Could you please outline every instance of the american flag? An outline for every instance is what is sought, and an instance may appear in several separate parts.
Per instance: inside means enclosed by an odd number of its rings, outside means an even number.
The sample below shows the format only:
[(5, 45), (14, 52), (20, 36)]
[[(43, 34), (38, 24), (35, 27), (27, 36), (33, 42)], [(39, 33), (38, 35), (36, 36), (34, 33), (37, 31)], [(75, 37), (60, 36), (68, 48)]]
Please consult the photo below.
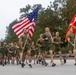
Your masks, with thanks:
[(37, 18), (38, 11), (38, 7), (34, 10), (32, 11), (34, 12), (32, 12), (27, 16), (14, 25), (13, 24), (12, 28), (18, 37), (19, 38), (23, 33), (23, 29), (26, 28), (26, 30), (27, 30), (30, 37), (31, 39), (34, 33), (35, 25)]

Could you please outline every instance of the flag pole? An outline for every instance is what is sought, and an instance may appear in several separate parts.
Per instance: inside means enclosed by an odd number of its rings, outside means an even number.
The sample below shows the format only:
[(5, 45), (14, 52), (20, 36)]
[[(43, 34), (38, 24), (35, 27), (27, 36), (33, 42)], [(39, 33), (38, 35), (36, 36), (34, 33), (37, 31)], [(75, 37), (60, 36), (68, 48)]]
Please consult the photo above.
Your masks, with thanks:
[(21, 61), (23, 57), (23, 53), (27, 42), (27, 37), (24, 44), (24, 49), (22, 49), (21, 56)]

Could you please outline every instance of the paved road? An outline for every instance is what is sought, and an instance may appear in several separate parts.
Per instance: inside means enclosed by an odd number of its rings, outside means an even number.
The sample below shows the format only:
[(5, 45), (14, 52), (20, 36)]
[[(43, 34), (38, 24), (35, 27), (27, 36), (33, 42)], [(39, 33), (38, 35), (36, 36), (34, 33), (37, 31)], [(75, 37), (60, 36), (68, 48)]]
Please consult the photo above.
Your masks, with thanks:
[(72, 59), (68, 59), (66, 64), (64, 65), (60, 65), (60, 62), (57, 58), (55, 61), (57, 65), (55, 67), (51, 67), (51, 64), (49, 62), (51, 61), (49, 60), (46, 61), (50, 64), (47, 66), (37, 65), (33, 65), (33, 68), (29, 68), (27, 64), (24, 68), (23, 67), (22, 69), (20, 65), (7, 65), (3, 67), (0, 65), (0, 75), (76, 75), (76, 66), (74, 66), (74, 60)]

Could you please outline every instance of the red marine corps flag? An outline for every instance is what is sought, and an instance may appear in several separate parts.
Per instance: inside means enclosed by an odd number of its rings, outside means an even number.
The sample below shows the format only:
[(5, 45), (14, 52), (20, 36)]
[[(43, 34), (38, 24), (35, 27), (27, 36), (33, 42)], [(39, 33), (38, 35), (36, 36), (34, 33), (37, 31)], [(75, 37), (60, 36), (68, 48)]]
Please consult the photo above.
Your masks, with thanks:
[(34, 33), (35, 25), (37, 18), (39, 7), (38, 7), (34, 10), (32, 11), (34, 12), (32, 12), (27, 16), (14, 25), (13, 24), (12, 28), (18, 37), (20, 37), (23, 33), (23, 29), (26, 28), (28, 32), (27, 35), (28, 33), (31, 39)]
[(73, 28), (73, 34), (76, 35), (76, 14), (75, 14), (70, 23), (66, 32), (65, 42), (66, 40), (67, 42), (68, 32), (70, 29), (71, 28)]

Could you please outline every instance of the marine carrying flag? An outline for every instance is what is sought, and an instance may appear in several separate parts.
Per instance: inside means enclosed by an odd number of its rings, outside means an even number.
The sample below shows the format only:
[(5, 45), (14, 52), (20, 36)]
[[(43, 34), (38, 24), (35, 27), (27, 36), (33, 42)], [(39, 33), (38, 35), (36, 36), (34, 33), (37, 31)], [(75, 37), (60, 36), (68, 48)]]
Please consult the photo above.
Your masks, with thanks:
[(13, 24), (12, 28), (18, 37), (19, 38), (23, 33), (23, 29), (26, 28), (26, 30), (27, 30), (30, 37), (31, 39), (34, 33), (35, 25), (37, 18), (39, 8), (38, 7), (34, 10), (32, 11), (34, 12), (32, 12), (27, 16), (14, 25)]
[(71, 28), (73, 28), (73, 34), (76, 35), (76, 14), (75, 14), (70, 23), (66, 32), (65, 42), (66, 40), (67, 42), (68, 33)]

